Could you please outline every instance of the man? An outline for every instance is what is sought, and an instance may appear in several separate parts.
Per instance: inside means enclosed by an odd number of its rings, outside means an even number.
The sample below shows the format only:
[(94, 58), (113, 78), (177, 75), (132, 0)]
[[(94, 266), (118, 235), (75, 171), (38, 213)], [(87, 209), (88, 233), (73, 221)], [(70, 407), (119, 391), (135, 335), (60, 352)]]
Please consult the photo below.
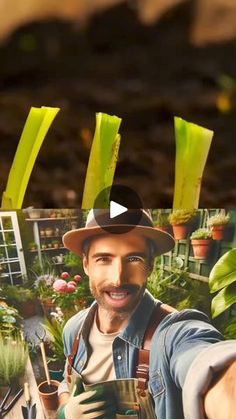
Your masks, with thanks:
[[(217, 419), (236, 419), (236, 341), (223, 341), (223, 337), (209, 322), (205, 315), (195, 310), (174, 311), (170, 309), (165, 310), (159, 301), (155, 300), (146, 289), (147, 280), (152, 270), (154, 257), (173, 249), (174, 239), (168, 234), (154, 228), (149, 212), (142, 210), (129, 210), (111, 220), (107, 209), (90, 211), (85, 228), (70, 231), (64, 235), (64, 243), (67, 248), (83, 257), (84, 270), (89, 277), (91, 291), (96, 300), (91, 307), (73, 316), (65, 326), (64, 335), (65, 353), (67, 360), (65, 371), (65, 379), (59, 387), (60, 407), (58, 417), (67, 419), (124, 418), (130, 415), (134, 418), (151, 419), (198, 419), (202, 418)], [(147, 344), (149, 335), (150, 357), (147, 349), (143, 350), (145, 359), (141, 358), (142, 346)], [(136, 214), (141, 215), (137, 224)], [(70, 394), (69, 387), (74, 388)], [(137, 376), (136, 369), (139, 363)]]

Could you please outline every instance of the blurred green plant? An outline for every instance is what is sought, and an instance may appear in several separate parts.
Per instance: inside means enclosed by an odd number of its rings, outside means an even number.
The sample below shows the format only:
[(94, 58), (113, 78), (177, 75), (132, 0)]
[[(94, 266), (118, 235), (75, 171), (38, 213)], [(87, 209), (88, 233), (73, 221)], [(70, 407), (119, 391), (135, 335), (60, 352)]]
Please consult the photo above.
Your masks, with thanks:
[[(109, 208), (109, 189), (112, 185), (117, 161), (121, 137), (118, 133), (119, 128), (122, 120), (116, 116), (111, 116), (104, 113), (96, 113), (96, 127), (89, 159), (83, 194), (82, 205), (83, 209), (95, 208), (95, 200), (97, 208)], [(100, 202), (97, 201), (98, 197), (103, 190), (107, 190), (107, 196), (103, 197), (104, 201), (100, 200)]]
[(0, 334), (0, 381), (2, 385), (11, 385), (16, 384), (17, 380), (24, 375), (25, 370), (28, 356), (28, 350), (27, 346), (23, 340), (20, 336), (13, 338), (7, 338)]
[(175, 172), (175, 180), (174, 195), (173, 208), (180, 209), (185, 209), (198, 208), (202, 178), (213, 135), (213, 131), (192, 123), (186, 121), (178, 117), (174, 117), (175, 131), (176, 149)]
[(10, 337), (8, 336), (13, 336), (14, 337), (18, 335), (21, 329), (21, 321), (22, 319), (17, 309), (13, 307), (9, 306), (3, 301), (1, 301), (0, 304), (0, 335), (3, 336)]
[(23, 203), (24, 197), (29, 180), (32, 171), (38, 154), (44, 139), (55, 117), (59, 110), (59, 108), (51, 108), (42, 106), (41, 108), (36, 108), (32, 107), (30, 111), (23, 130), (17, 149), (11, 169), (8, 178), (6, 189), (3, 193), (2, 200), (2, 209), (20, 209)]

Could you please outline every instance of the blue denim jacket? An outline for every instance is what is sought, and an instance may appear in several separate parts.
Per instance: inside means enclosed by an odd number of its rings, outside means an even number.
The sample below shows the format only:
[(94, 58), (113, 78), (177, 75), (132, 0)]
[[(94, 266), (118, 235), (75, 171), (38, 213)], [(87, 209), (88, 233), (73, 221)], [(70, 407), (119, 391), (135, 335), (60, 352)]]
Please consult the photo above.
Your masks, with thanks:
[[(156, 416), (160, 419), (184, 419), (182, 393), (187, 374), (195, 360), (213, 344), (223, 340), (222, 336), (209, 322), (207, 316), (196, 310), (184, 310), (180, 312), (174, 312), (170, 314), (161, 322), (153, 336), (150, 354), (150, 370), (149, 389), (154, 399)], [(141, 347), (147, 325), (154, 307), (159, 301), (154, 299), (147, 290), (127, 326), (113, 342), (113, 356), (116, 378), (129, 378), (135, 376), (135, 369), (137, 364), (138, 350)], [(95, 311), (97, 307), (96, 301), (89, 309), (80, 312), (71, 318), (67, 323), (64, 330), (64, 336), (65, 356), (70, 355), (74, 339), (82, 326), (80, 344), (74, 366), (75, 370), (80, 374), (83, 370), (89, 355), (88, 336)], [(189, 389), (185, 389), (185, 398), (188, 399), (188, 390), (193, 393), (193, 388), (197, 387), (198, 379), (195, 368), (193, 377), (188, 377), (188, 385)], [(191, 410), (191, 419), (204, 417), (198, 408), (188, 406), (186, 410)], [(64, 379), (59, 388), (59, 394), (69, 390)], [(230, 350), (230, 358), (232, 361), (232, 352), (236, 353), (236, 342)]]

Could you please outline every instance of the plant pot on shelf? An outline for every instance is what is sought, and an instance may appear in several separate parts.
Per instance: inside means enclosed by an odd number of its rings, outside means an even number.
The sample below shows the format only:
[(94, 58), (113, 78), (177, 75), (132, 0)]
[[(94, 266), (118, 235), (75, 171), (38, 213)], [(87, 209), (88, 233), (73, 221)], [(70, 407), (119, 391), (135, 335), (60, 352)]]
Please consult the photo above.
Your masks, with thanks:
[(191, 242), (193, 249), (194, 257), (195, 259), (204, 260), (208, 258), (212, 242), (212, 239), (192, 239)]
[(38, 385), (38, 389), (40, 397), (44, 405), (45, 409), (50, 410), (55, 410), (57, 409), (59, 404), (58, 395), (58, 391), (59, 381), (53, 380), (51, 380), (51, 385), (49, 386), (46, 380)]
[(212, 235), (213, 240), (223, 240), (224, 238), (225, 233), (225, 229), (226, 225), (214, 225), (211, 227)]
[(48, 238), (49, 237), (53, 236), (54, 232), (54, 230), (53, 229), (48, 227), (48, 228), (45, 229), (45, 234)]
[(189, 224), (175, 224), (177, 225), (172, 225), (174, 237), (177, 240), (183, 240), (187, 239), (189, 232), (190, 234), (190, 229), (191, 225)]

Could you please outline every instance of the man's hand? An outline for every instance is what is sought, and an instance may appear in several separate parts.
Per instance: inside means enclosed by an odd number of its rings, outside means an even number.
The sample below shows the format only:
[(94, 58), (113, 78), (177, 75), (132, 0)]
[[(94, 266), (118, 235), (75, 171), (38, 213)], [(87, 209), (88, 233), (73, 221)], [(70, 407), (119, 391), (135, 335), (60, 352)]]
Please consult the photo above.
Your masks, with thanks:
[(236, 361), (234, 361), (217, 379), (213, 384), (206, 394), (204, 400), (204, 406), (206, 415), (208, 419), (236, 419)]
[(114, 405), (111, 399), (105, 400), (104, 395), (99, 388), (91, 391), (84, 392), (76, 396), (70, 396), (66, 404), (59, 409), (57, 416), (58, 419), (87, 419), (104, 418), (109, 419), (114, 417)]

